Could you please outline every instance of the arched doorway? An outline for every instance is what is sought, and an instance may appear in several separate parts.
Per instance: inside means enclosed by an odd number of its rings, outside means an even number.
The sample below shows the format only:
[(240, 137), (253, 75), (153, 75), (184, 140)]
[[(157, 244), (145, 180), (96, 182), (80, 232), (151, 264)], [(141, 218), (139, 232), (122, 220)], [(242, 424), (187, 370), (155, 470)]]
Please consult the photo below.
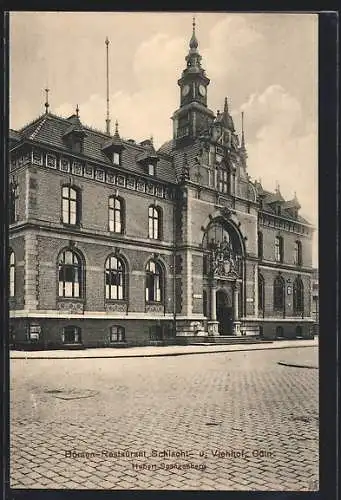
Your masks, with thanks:
[(218, 290), (216, 294), (216, 305), (217, 321), (219, 322), (218, 329), (220, 335), (233, 335), (233, 312), (232, 305), (226, 292), (222, 290)]

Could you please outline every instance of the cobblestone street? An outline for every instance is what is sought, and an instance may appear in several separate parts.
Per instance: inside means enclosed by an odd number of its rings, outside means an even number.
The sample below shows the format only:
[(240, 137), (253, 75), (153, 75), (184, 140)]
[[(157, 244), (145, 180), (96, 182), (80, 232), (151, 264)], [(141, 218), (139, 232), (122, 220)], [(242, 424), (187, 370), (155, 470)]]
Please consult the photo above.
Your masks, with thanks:
[(278, 362), (317, 362), (317, 347), (297, 347), (297, 348), (241, 352), (231, 352), (173, 357), (117, 359), (81, 359), (11, 360), (11, 488), (123, 489), (232, 490), (318, 490), (318, 370), (282, 365)]

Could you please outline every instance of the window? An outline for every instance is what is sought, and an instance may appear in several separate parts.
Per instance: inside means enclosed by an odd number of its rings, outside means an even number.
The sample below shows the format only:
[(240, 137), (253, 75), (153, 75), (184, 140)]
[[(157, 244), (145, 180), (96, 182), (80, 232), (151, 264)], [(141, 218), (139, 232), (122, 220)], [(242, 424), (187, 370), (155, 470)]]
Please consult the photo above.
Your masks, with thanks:
[(120, 165), (120, 154), (118, 152), (114, 152), (113, 155), (113, 163), (116, 165)]
[(154, 239), (161, 239), (161, 213), (160, 209), (154, 206), (150, 206), (149, 208), (148, 217), (149, 223), (148, 230), (148, 234), (149, 238)]
[(150, 340), (153, 341), (160, 341), (164, 340), (164, 329), (161, 324), (154, 324), (156, 325), (152, 325), (149, 329)]
[(124, 327), (115, 325), (116, 326), (112, 326), (110, 330), (110, 342), (125, 342), (125, 329)]
[(258, 232), (258, 257), (261, 259), (263, 259), (263, 234), (262, 232)]
[(80, 195), (78, 189), (70, 186), (62, 186), (62, 223), (67, 224), (74, 225), (79, 224), (80, 220)]
[(203, 273), (204, 275), (208, 275), (209, 273), (209, 254), (208, 256), (207, 254), (203, 256)]
[(207, 294), (206, 290), (203, 290), (203, 315), (206, 317), (208, 317), (208, 309)]
[(294, 264), (300, 266), (302, 265), (302, 245), (300, 241), (296, 241), (295, 243), (294, 258)]
[(264, 311), (265, 295), (265, 285), (263, 276), (259, 274), (258, 279), (258, 307), (259, 311)]
[(209, 165), (212, 166), (214, 165), (215, 157), (215, 150), (214, 146), (210, 146), (209, 155)]
[(16, 222), (18, 219), (18, 188), (16, 184), (11, 182), (10, 186), (9, 195), (9, 206), (10, 210), (9, 221), (10, 224)]
[(284, 333), (283, 331), (283, 327), (281, 326), (277, 326), (276, 329), (276, 334), (275, 332), (276, 337), (283, 337)]
[(83, 272), (81, 259), (73, 250), (67, 249), (60, 254), (58, 262), (58, 274), (59, 286), (58, 293), (59, 297), (67, 297), (80, 298), (82, 295), (82, 288)]
[(274, 281), (274, 309), (277, 310), (283, 310), (284, 308), (284, 300), (285, 296), (284, 294), (285, 290), (285, 286), (284, 281), (282, 277), (278, 276)]
[(151, 164), (149, 164), (148, 167), (148, 174), (152, 176), (155, 176), (155, 165)]
[(275, 239), (275, 258), (276, 262), (283, 262), (283, 239), (281, 236), (277, 236)]
[(81, 343), (81, 330), (79, 327), (73, 326), (68, 326), (63, 328), (62, 338), (62, 342), (65, 344), (77, 344)]
[(38, 324), (31, 324), (29, 325), (28, 336), (28, 340), (33, 341), (39, 341), (41, 334), (41, 326)]
[(304, 309), (304, 289), (303, 284), (301, 278), (297, 277), (294, 282), (293, 287), (293, 306), (294, 312), (295, 314), (299, 314), (303, 313)]
[(114, 256), (110, 256), (106, 261), (105, 268), (105, 298), (108, 300), (123, 300), (125, 297), (125, 267), (124, 262), (120, 259)]
[(9, 258), (9, 294), (10, 298), (15, 296), (15, 255), (13, 251), (10, 251)]
[(218, 190), (223, 193), (228, 193), (229, 189), (228, 182), (228, 173), (226, 170), (220, 169), (219, 168), (218, 175)]
[(145, 296), (146, 302), (157, 302), (161, 303), (163, 300), (163, 275), (161, 267), (157, 262), (152, 260), (148, 262), (146, 269), (146, 283)]
[(109, 231), (117, 233), (124, 233), (124, 199), (117, 197), (113, 196), (109, 198)]
[(295, 333), (296, 337), (301, 337), (302, 335), (302, 326), (299, 325), (297, 326), (296, 327)]
[(276, 210), (277, 215), (279, 215), (280, 217), (281, 213), (281, 206), (279, 205), (277, 205)]

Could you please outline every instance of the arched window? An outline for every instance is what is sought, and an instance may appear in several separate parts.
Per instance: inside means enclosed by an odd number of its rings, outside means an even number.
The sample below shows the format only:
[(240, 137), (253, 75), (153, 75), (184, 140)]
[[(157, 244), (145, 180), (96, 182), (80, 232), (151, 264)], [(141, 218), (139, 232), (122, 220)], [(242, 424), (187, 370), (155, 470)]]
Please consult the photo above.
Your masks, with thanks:
[(78, 298), (82, 297), (83, 273), (83, 268), (80, 256), (74, 251), (70, 249), (66, 249), (61, 252), (58, 261), (58, 278), (59, 284), (58, 293), (59, 297), (71, 297)]
[(274, 302), (273, 300), (275, 310), (283, 310), (284, 308), (285, 292), (285, 286), (283, 278), (281, 276), (277, 276), (274, 281)]
[(304, 289), (303, 284), (301, 278), (297, 277), (294, 282), (293, 287), (293, 305), (294, 313), (297, 314), (303, 313), (304, 309)]
[(9, 256), (9, 296), (14, 298), (15, 294), (15, 255), (13, 251), (11, 249)]
[(63, 328), (62, 337), (62, 342), (65, 344), (80, 344), (81, 342), (81, 331), (80, 327), (70, 325)]
[(157, 207), (153, 206), (149, 206), (148, 217), (148, 234), (149, 238), (154, 239), (161, 239), (161, 209)]
[(258, 280), (258, 307), (259, 311), (263, 312), (264, 310), (265, 294), (265, 290), (264, 279), (262, 275), (260, 274), (259, 273)]
[(159, 263), (151, 259), (146, 266), (146, 283), (145, 296), (146, 302), (163, 302), (163, 276), (162, 269)]
[(258, 257), (261, 259), (263, 259), (263, 233), (259, 231), (258, 234)]
[(80, 223), (81, 217), (80, 210), (81, 212), (80, 193), (78, 189), (69, 185), (62, 187), (62, 222), (65, 224), (76, 225)]
[(277, 236), (275, 239), (275, 260), (278, 262), (283, 262), (283, 239), (281, 236)]
[(121, 300), (125, 299), (125, 265), (122, 259), (118, 258), (114, 256), (109, 256), (105, 264), (105, 298), (108, 300)]
[(115, 325), (110, 328), (110, 342), (125, 342), (125, 328), (121, 326)]
[(302, 245), (300, 241), (298, 239), (295, 243), (294, 258), (294, 264), (300, 266), (302, 265)]
[(121, 197), (110, 196), (109, 199), (108, 209), (109, 211), (109, 231), (117, 233), (124, 233), (124, 201)]

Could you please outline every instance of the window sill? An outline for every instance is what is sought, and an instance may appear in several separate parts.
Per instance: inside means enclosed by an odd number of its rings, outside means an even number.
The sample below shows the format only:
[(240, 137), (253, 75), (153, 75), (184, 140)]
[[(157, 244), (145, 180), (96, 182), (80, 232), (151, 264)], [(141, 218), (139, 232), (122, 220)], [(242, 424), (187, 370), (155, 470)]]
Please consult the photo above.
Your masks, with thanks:
[(57, 298), (57, 302), (70, 302), (75, 301), (81, 303), (85, 302), (83, 301), (85, 300), (81, 297), (64, 297), (58, 296)]
[(82, 227), (82, 224), (80, 223), (73, 224), (64, 222), (62, 221), (60, 221), (60, 222), (63, 227), (79, 229)]

